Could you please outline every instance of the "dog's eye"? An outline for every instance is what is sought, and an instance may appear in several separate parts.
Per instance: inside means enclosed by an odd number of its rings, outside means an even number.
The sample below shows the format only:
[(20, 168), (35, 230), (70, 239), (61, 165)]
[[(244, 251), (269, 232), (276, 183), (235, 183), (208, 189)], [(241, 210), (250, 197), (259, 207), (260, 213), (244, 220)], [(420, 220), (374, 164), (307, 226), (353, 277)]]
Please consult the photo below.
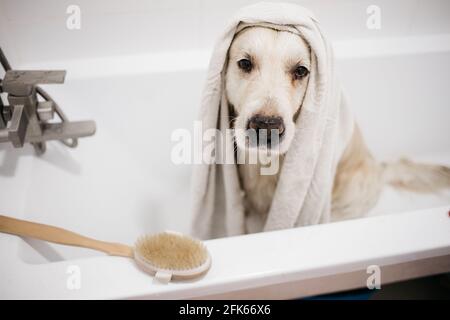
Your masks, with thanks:
[(242, 59), (238, 61), (238, 67), (245, 72), (249, 72), (251, 71), (253, 66), (252, 67), (252, 62), (248, 59)]
[(309, 72), (307, 68), (303, 66), (299, 66), (295, 68), (293, 74), (295, 79), (300, 79), (306, 76)]

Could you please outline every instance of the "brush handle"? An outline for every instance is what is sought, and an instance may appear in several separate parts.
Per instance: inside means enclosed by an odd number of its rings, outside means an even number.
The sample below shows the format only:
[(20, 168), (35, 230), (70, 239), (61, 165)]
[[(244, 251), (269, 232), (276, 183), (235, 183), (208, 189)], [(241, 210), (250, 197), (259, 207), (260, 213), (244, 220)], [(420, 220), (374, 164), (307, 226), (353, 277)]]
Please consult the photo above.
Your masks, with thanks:
[(128, 257), (133, 258), (134, 256), (132, 248), (126, 245), (118, 243), (113, 243), (101, 241), (86, 237), (70, 231), (58, 227), (26, 221), (0, 215), (0, 232), (27, 237), (34, 238), (54, 243), (66, 245), (82, 247), (104, 252), (110, 255)]

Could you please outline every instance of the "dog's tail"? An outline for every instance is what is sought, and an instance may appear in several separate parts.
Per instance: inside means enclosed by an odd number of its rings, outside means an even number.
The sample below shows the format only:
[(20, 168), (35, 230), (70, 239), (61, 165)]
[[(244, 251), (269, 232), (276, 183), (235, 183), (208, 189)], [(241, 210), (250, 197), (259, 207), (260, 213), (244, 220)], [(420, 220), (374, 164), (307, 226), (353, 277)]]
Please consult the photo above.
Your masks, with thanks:
[(412, 162), (412, 161), (406, 159), (402, 159), (397, 162), (389, 163), (382, 163), (382, 174), (384, 182), (397, 188), (422, 193), (432, 193), (443, 189), (450, 188), (450, 167), (439, 165), (435, 165)]

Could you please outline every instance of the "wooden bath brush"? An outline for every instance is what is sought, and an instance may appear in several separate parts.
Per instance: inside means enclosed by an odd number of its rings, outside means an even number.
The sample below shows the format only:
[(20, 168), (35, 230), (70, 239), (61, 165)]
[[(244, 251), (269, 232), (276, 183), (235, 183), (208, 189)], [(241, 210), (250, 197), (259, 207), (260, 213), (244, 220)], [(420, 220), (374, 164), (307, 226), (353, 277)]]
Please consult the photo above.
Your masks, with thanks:
[(200, 276), (209, 270), (211, 263), (211, 257), (205, 246), (198, 240), (189, 237), (175, 232), (164, 232), (153, 235), (146, 235), (137, 239), (134, 248), (124, 244), (107, 242), (101, 241), (83, 236), (68, 230), (53, 226), (26, 221), (0, 215), (0, 232), (33, 238), (59, 244), (82, 247), (91, 249), (103, 252), (109, 255), (125, 257), (134, 259), (138, 266), (144, 271), (153, 275), (159, 280), (166, 283), (172, 279), (176, 280), (191, 279)]

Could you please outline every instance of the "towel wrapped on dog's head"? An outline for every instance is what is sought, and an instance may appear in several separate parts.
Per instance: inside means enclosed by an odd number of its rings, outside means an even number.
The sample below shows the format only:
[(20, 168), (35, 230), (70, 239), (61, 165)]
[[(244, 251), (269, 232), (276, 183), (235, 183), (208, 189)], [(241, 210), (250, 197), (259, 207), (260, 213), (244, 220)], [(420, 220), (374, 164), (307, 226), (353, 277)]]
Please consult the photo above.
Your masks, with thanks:
[[(334, 59), (330, 44), (321, 32), (317, 21), (309, 10), (293, 4), (283, 3), (259, 3), (242, 8), (234, 16), (217, 42), (211, 58), (201, 104), (200, 116), (203, 131), (210, 129), (219, 129), (221, 133), (230, 128), (228, 104), (224, 88), (224, 72), (228, 51), (236, 33), (244, 27), (267, 26), (277, 30), (294, 32), (303, 38), (311, 49), (311, 62), (309, 79), (300, 113), (296, 119), (294, 137), (284, 159), (273, 199), (267, 218), (259, 223), (256, 231), (268, 231), (329, 222), (333, 182), (338, 162), (353, 132), (354, 123), (353, 118), (346, 106), (334, 70)], [(251, 230), (255, 231), (255, 222), (246, 215), (244, 205), (244, 193), (241, 187), (236, 164), (205, 162), (194, 166), (192, 191), (193, 197), (193, 234), (199, 238), (206, 239), (245, 234)], [(235, 154), (235, 145), (225, 144), (220, 152)]]

